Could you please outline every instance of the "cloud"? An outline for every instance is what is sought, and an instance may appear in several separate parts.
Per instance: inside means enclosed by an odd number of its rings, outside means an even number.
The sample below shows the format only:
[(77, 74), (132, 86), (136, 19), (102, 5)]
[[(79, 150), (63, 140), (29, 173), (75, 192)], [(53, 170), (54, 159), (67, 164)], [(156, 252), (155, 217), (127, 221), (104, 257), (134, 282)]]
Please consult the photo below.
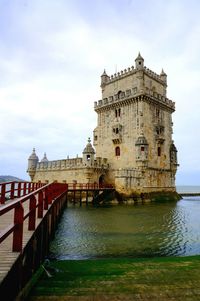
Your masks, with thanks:
[(68, 156), (74, 156), (81, 153), (88, 136), (92, 136), (92, 132), (96, 124), (96, 114), (93, 110), (93, 102), (101, 98), (100, 83), (100, 75), (105, 67), (108, 74), (113, 74), (117, 70), (122, 70), (134, 64), (134, 60), (140, 50), (145, 60), (145, 65), (159, 74), (162, 67), (168, 73), (168, 96), (176, 101), (176, 111), (173, 116), (174, 126), (174, 139), (179, 151), (180, 171), (176, 177), (179, 182), (184, 181), (185, 176), (188, 171), (200, 172), (198, 151), (200, 144), (198, 137), (198, 131), (200, 127), (198, 103), (198, 86), (200, 71), (199, 58), (200, 44), (199, 40), (200, 22), (198, 16), (199, 2), (194, 0), (190, 1), (144, 1), (127, 0), (123, 1), (103, 0), (93, 1), (36, 0), (22, 1), (1, 1), (0, 6), (0, 72), (1, 76), (0, 85), (0, 97), (1, 113), (0, 126), (2, 130), (0, 134), (0, 174), (11, 174), (25, 178), (27, 159), (34, 146), (40, 158), (46, 150), (49, 159), (59, 159)]

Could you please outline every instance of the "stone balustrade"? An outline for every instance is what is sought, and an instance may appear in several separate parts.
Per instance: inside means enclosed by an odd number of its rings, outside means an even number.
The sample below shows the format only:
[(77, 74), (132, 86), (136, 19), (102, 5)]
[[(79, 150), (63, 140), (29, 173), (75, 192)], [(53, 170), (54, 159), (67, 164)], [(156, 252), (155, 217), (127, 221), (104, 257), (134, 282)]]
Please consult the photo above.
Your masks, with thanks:
[[(38, 171), (41, 170), (58, 170), (69, 169), (85, 167), (85, 165), (82, 158), (80, 157), (76, 157), (78, 158), (65, 159), (61, 160), (57, 160), (45, 162), (39, 162), (38, 161), (36, 170)], [(96, 168), (108, 168), (107, 158), (101, 158), (97, 157), (94, 161), (89, 167)]]

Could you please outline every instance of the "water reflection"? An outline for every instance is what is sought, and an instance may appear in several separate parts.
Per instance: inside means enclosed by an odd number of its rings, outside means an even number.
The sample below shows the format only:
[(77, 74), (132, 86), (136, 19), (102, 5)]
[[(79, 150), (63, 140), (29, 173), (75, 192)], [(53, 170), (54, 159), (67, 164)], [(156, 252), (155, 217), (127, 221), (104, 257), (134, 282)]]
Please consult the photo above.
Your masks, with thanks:
[(200, 221), (199, 217), (200, 207), (200, 197), (193, 199), (184, 199), (180, 201), (167, 203), (138, 205), (116, 205), (104, 207), (100, 207), (84, 206), (80, 207), (76, 206), (68, 206), (64, 212), (55, 237), (51, 244), (50, 248), (51, 256), (61, 259), (72, 259), (126, 256), (130, 257), (159, 256), (170, 256), (174, 255), (179, 256), (200, 254)]

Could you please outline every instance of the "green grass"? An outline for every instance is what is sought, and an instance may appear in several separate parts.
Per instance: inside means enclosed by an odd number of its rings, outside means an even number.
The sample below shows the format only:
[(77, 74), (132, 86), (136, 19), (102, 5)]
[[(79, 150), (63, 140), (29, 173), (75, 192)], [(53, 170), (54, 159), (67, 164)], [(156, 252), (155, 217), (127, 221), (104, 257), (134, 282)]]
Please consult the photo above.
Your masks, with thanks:
[(129, 259), (125, 258), (117, 259), (81, 260), (57, 261), (51, 262), (51, 266), (59, 270), (50, 278), (44, 273), (39, 281), (30, 294), (30, 300), (109, 300), (179, 300), (183, 301), (188, 300), (200, 301), (200, 256), (189, 257), (145, 258)]

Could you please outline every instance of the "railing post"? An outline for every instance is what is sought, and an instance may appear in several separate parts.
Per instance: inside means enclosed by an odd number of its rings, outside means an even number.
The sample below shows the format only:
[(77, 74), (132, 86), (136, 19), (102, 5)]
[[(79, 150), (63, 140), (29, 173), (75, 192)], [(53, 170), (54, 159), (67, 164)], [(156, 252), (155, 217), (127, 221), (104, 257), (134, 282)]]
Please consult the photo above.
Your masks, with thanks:
[(26, 181), (24, 184), (23, 191), (23, 195), (26, 195)]
[(3, 204), (5, 203), (5, 188), (6, 184), (4, 183), (2, 183), (1, 186), (1, 200), (0, 198), (1, 204)]
[(17, 197), (19, 198), (21, 195), (21, 182), (18, 182), (18, 192)]
[(43, 216), (43, 209), (44, 205), (43, 202), (44, 196), (42, 191), (40, 191), (38, 197), (38, 218), (42, 218)]
[(31, 182), (29, 182), (28, 185), (28, 193), (32, 192), (31, 191)]
[(31, 195), (30, 199), (29, 208), (30, 213), (29, 218), (28, 230), (35, 230), (36, 214), (36, 199), (34, 195)]
[(10, 199), (14, 199), (15, 195), (15, 182), (12, 182), (11, 185), (10, 198)]
[(18, 252), (22, 251), (23, 232), (23, 223), (24, 209), (21, 203), (20, 202), (16, 205), (14, 213), (14, 220), (15, 228), (13, 234), (13, 252)]
[(53, 193), (54, 185), (53, 187), (54, 184), (50, 186), (48, 190), (48, 204), (51, 204), (52, 203)]
[(45, 189), (44, 203), (44, 209), (47, 210), (48, 210), (48, 199), (49, 189), (47, 186)]

